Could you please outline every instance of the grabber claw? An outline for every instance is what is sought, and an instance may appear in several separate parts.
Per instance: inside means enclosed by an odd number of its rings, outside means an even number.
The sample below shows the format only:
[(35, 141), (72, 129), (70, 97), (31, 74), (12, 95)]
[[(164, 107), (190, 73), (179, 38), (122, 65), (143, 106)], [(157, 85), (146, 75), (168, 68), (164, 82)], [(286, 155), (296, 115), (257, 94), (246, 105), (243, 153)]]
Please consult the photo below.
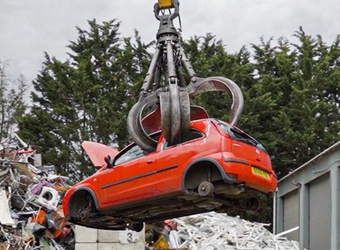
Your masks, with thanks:
[[(197, 106), (191, 104), (191, 98), (202, 93), (212, 91), (221, 91), (226, 92), (232, 95), (233, 102), (231, 107), (229, 123), (236, 124), (243, 110), (244, 101), (242, 93), (239, 87), (234, 82), (227, 78), (219, 77), (198, 78), (191, 66), (179, 43), (179, 34), (173, 24), (173, 20), (179, 16), (179, 4), (178, 0), (168, 0), (154, 5), (154, 9), (155, 17), (161, 22), (156, 36), (157, 38), (156, 50), (154, 54), (143, 84), (138, 102), (132, 108), (129, 113), (127, 123), (129, 133), (134, 141), (143, 149), (150, 152), (155, 150), (157, 143), (150, 134), (156, 131), (162, 130), (169, 145), (174, 145), (182, 142), (190, 127), (190, 121), (209, 117), (204, 108)], [(183, 70), (180, 68), (183, 68), (189, 78), (190, 82), (186, 83), (182, 74)]]
[(232, 103), (230, 111), (229, 121), (232, 125), (236, 125), (236, 124), (240, 117), (242, 113), (244, 106), (244, 98), (241, 90), (237, 84), (231, 80), (224, 77), (220, 77), (216, 77), (200, 78), (194, 83), (190, 83), (186, 88), (191, 98), (192, 97), (198, 95), (205, 92), (216, 91), (220, 91), (225, 92), (231, 94), (232, 98)]
[(161, 128), (167, 141), (169, 146), (174, 145), (181, 142), (185, 135), (188, 134), (190, 127), (190, 104), (189, 95), (187, 91), (180, 91), (178, 86), (175, 84), (170, 84), (169, 92), (164, 92), (160, 93), (160, 104), (161, 124)]

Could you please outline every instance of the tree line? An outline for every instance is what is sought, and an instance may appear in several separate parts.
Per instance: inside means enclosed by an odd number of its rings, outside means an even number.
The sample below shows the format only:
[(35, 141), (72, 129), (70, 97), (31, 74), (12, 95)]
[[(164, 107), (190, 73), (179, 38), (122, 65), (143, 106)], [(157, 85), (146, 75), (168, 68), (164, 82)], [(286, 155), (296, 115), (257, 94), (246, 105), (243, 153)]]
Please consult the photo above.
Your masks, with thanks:
[[(5, 76), (6, 68), (2, 63), (0, 67), (0, 128), (1, 138), (7, 137), (9, 133), (8, 124), (12, 124), (18, 131), (20, 137), (34, 145), (38, 145), (45, 164), (55, 165), (59, 174), (70, 176), (77, 182), (94, 172), (80, 145), (82, 141), (89, 140), (120, 148), (128, 144), (130, 140), (126, 124), (127, 113), (136, 101), (151, 59), (154, 42), (144, 43), (136, 30), (133, 38), (122, 37), (119, 32), (120, 23), (114, 20), (101, 23), (91, 20), (87, 30), (77, 28), (78, 38), (68, 45), (69, 51), (67, 60), (61, 61), (46, 53), (41, 69), (32, 83), (34, 88), (30, 95), (31, 107), (28, 109), (23, 101), (21, 90), (25, 90), (25, 80), (20, 80), (21, 87), (10, 91), (4, 86), (7, 81)], [(336, 142), (340, 140), (340, 40), (339, 35), (331, 45), (324, 43), (321, 36), (311, 37), (300, 28), (294, 34), (298, 42), (293, 44), (286, 38), (264, 40), (260, 39), (259, 44), (252, 44), (248, 47), (243, 47), (236, 53), (228, 53), (224, 42), (209, 34), (203, 37), (196, 36), (181, 42), (184, 50), (198, 76), (202, 77), (215, 76), (224, 76), (236, 82), (242, 90), (245, 98), (245, 108), (237, 126), (257, 139), (263, 144), (271, 156), (274, 169), (280, 178), (295, 169)], [(211, 117), (228, 120), (231, 97), (220, 92), (211, 92), (197, 96), (194, 100), (195, 104), (204, 106)]]

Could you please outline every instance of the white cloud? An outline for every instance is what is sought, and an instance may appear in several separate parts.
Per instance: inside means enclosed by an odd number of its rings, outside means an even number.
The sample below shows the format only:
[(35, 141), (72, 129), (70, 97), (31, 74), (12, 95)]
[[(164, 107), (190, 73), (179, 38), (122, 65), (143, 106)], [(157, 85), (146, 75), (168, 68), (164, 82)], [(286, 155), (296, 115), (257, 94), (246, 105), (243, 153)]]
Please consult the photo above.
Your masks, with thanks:
[[(123, 36), (133, 36), (134, 29), (137, 29), (145, 42), (154, 41), (158, 28), (158, 22), (153, 15), (153, 4), (158, 1), (132, 0), (117, 1), (107, 0), (36, 0), (32, 1), (22, 0), (0, 0), (0, 60), (10, 59), (12, 75), (17, 76), (20, 72), (29, 80), (34, 79), (41, 67), (44, 60), (43, 55), (44, 51), (60, 60), (66, 59), (67, 46), (70, 40), (76, 40), (78, 35), (75, 27), (78, 26), (83, 29), (88, 29), (87, 20), (95, 19), (99, 22), (115, 19), (122, 22), (120, 31)], [(222, 39), (227, 46), (227, 50), (232, 53), (238, 50), (244, 45), (259, 42), (259, 38), (263, 36), (266, 41), (271, 37), (275, 39), (284, 36), (291, 40), (294, 33), (301, 25), (306, 33), (313, 36), (320, 34), (328, 44), (335, 40), (336, 35), (340, 33), (338, 28), (340, 7), (336, 0), (243, 0), (180, 0), (180, 12), (183, 29), (183, 37), (187, 39), (195, 35), (205, 35), (210, 32), (218, 39)]]

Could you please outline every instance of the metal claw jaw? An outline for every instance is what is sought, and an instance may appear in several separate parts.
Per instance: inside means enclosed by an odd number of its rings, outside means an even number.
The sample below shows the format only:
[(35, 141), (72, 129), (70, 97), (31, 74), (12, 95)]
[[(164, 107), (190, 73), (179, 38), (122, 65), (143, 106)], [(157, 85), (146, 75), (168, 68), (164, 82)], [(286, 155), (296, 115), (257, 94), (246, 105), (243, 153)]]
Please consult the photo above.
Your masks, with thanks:
[[(199, 94), (212, 91), (222, 91), (232, 95), (232, 105), (231, 105), (229, 122), (235, 126), (240, 117), (244, 106), (244, 100), (242, 92), (238, 85), (230, 79), (222, 77), (210, 77), (208, 78), (197, 78), (197, 81), (192, 82), (185, 87), (180, 87), (174, 83), (170, 83), (168, 88), (163, 88), (151, 93), (142, 92), (138, 102), (131, 109), (128, 116), (128, 130), (132, 138), (140, 147), (149, 152), (155, 151), (158, 142), (151, 138), (150, 134), (157, 131), (162, 130), (169, 145), (174, 145), (181, 142), (184, 137), (188, 132), (190, 128), (190, 121), (209, 117), (204, 108), (190, 104), (190, 98)], [(142, 113), (150, 107), (154, 107), (153, 111), (142, 118)]]
[[(162, 130), (169, 146), (182, 142), (182, 137), (186, 135), (190, 128), (190, 106), (189, 93), (175, 83), (169, 85), (169, 88), (163, 89), (165, 88), (159, 89), (152, 93), (142, 92), (138, 101), (132, 108), (128, 114), (127, 125), (129, 134), (136, 143), (138, 145), (146, 151), (151, 152), (156, 149), (157, 143), (149, 134)], [(142, 114), (146, 111), (152, 108), (152, 111), (142, 118)]]
[[(157, 46), (143, 84), (138, 102), (133, 106), (128, 115), (127, 123), (128, 131), (132, 139), (143, 149), (149, 152), (155, 151), (158, 142), (150, 136), (151, 133), (162, 130), (167, 142), (169, 146), (183, 142), (190, 129), (190, 121), (209, 117), (204, 108), (195, 105), (191, 105), (190, 98), (202, 93), (212, 91), (223, 91), (231, 94), (233, 101), (231, 108), (229, 120), (231, 124), (236, 124), (243, 110), (244, 102), (242, 93), (239, 87), (234, 82), (229, 79), (221, 77), (197, 78), (195, 73), (191, 65), (179, 43), (179, 34), (173, 24), (173, 20), (179, 16), (179, 0), (159, 0), (158, 4), (155, 4), (154, 9), (155, 17), (161, 22), (157, 34)], [(186, 85), (180, 67), (183, 67), (190, 79), (190, 83)], [(165, 85), (161, 80), (167, 79)], [(167, 15), (164, 10), (169, 10)], [(174, 7), (174, 12), (170, 11)], [(146, 113), (146, 117), (141, 117)]]
[(190, 105), (189, 94), (186, 90), (179, 87), (176, 82), (169, 85), (169, 91), (167, 92), (160, 93), (160, 108), (161, 128), (167, 141), (169, 146), (177, 144), (183, 141), (183, 139), (189, 131), (190, 127)]
[[(128, 131), (131, 137), (136, 143), (139, 146), (146, 151), (151, 152), (155, 150), (158, 142), (151, 138), (149, 134), (153, 132), (154, 129), (152, 125), (150, 125), (150, 128), (146, 131), (142, 123), (142, 114), (144, 110), (152, 107), (152, 106), (157, 104), (158, 100), (157, 92), (149, 93), (145, 92), (141, 92), (139, 100), (134, 105), (129, 112), (127, 120), (127, 125)], [(156, 113), (154, 111), (144, 118), (146, 118), (150, 115)], [(149, 118), (147, 121), (151, 120)], [(155, 122), (157, 122), (157, 118)]]
[(240, 88), (236, 83), (229, 79), (224, 77), (209, 77), (207, 78), (200, 78), (194, 83), (190, 83), (186, 88), (189, 93), (190, 97), (192, 97), (205, 92), (216, 91), (222, 91), (231, 94), (232, 98), (232, 103), (230, 111), (229, 123), (235, 126), (242, 113), (244, 106), (244, 98), (242, 92)]

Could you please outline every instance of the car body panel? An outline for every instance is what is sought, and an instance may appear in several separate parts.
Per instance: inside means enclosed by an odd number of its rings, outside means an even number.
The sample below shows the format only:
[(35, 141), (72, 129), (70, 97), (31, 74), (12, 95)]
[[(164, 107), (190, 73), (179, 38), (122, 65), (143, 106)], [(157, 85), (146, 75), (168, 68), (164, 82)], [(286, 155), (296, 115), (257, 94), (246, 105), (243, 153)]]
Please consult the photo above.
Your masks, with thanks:
[[(272, 168), (269, 155), (262, 146), (256, 140), (234, 126), (217, 120), (208, 118), (190, 122), (191, 131), (183, 139), (183, 143), (168, 147), (165, 137), (160, 132), (156, 135), (158, 142), (156, 150), (149, 153), (145, 152), (133, 143), (118, 153), (114, 152), (112, 163), (99, 169), (95, 174), (73, 186), (66, 194), (64, 198), (64, 212), (66, 217), (73, 222), (92, 227), (100, 221), (107, 223), (107, 228), (113, 228), (120, 221), (149, 221), (213, 210), (237, 207), (241, 200), (251, 197), (257, 192), (268, 194), (275, 191), (277, 183), (276, 176)], [(90, 190), (89, 194), (94, 202), (95, 208), (90, 209), (92, 218), (89, 222), (74, 219), (77, 214), (76, 210), (81, 210), (79, 203), (83, 203), (85, 190)], [(207, 197), (201, 197), (199, 183), (212, 182), (215, 188), (214, 195)]]
[(100, 207), (104, 209), (109, 206), (112, 206), (119, 203), (131, 200), (144, 198), (155, 194), (155, 174), (154, 172), (157, 167), (157, 156), (153, 152), (147, 157), (144, 156), (107, 169), (101, 172), (100, 176), (98, 176), (99, 201)]
[(109, 147), (100, 143), (93, 142), (89, 141), (84, 141), (81, 145), (84, 150), (90, 159), (95, 168), (100, 168), (106, 165), (105, 158), (106, 156), (110, 155), (111, 157), (115, 157), (119, 152), (118, 150), (111, 147)]

